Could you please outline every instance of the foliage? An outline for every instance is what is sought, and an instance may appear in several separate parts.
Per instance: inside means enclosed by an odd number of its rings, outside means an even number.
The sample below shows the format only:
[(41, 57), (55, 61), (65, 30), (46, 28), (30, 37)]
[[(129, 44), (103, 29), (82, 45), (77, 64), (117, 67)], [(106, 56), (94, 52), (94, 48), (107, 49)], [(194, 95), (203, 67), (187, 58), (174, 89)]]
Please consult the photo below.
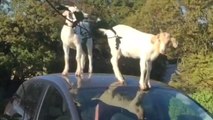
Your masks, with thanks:
[(5, 13), (9, 15), (11, 14), (11, 9), (10, 5), (11, 5), (9, 1), (7, 0), (2, 0), (4, 1), (0, 1), (0, 15), (1, 13), (5, 14)]
[[(172, 36), (176, 38), (179, 43), (178, 49), (174, 52), (170, 52), (168, 56), (170, 58), (177, 58), (190, 54), (198, 53), (200, 51), (206, 52), (208, 51), (212, 51), (212, 46), (211, 48), (210, 43), (212, 40), (212, 28), (211, 28), (207, 26), (212, 26), (212, 21), (210, 16), (212, 12), (212, 9), (205, 9), (208, 13), (210, 14), (206, 15), (209, 20), (209, 24), (207, 25), (203, 24), (203, 25), (198, 24), (198, 20), (202, 15), (203, 7), (198, 8), (199, 3), (197, 5), (195, 1), (189, 4), (185, 5), (188, 9), (190, 11), (188, 11), (186, 16), (181, 15), (180, 8), (181, 4), (176, 1), (168, 0), (161, 0), (159, 1), (156, 0), (152, 1), (148, 1), (144, 3), (143, 7), (140, 8), (135, 12), (129, 15), (130, 16), (120, 22), (127, 24), (136, 28), (142, 31), (151, 33), (155, 34), (159, 33), (160, 28), (161, 29), (170, 33), (171, 33)], [(211, 2), (209, 0), (207, 1), (203, 2), (204, 6), (207, 2)]]
[(48, 5), (38, 1), (32, 0), (25, 1), (25, 0), (19, 1), (21, 0), (12, 0), (12, 9), (14, 13), (11, 17), (8, 17), (7, 14), (0, 14), (6, 17), (1, 17), (1, 22), (0, 24), (1, 28), (0, 35), (1, 33), (0, 43), (1, 47), (0, 54), (0, 68), (4, 70), (10, 71), (10, 74), (14, 76), (14, 79), (22, 79), (27, 78), (31, 76), (43, 74), (48, 72), (47, 69), (56, 56), (54, 49), (58, 47), (58, 42), (59, 36), (58, 34), (60, 29), (58, 28), (60, 21), (53, 16), (55, 13), (51, 11)]
[[(178, 21), (174, 18), (178, 18), (179, 17), (178, 12), (178, 10), (174, 4), (174, 3), (169, 0), (160, 1), (154, 0), (156, 1), (146, 1), (143, 6), (136, 10), (133, 14), (122, 21), (122, 22), (134, 27), (140, 30), (145, 32), (149, 32), (155, 34), (159, 32), (159, 29), (161, 29), (165, 31), (169, 30), (169, 27), (173, 27), (173, 28), (175, 27), (171, 25), (174, 24)], [(169, 15), (168, 13), (169, 11)]]
[(196, 92), (191, 94), (190, 96), (196, 100), (197, 101), (203, 106), (211, 113), (213, 113), (213, 107), (212, 109), (213, 102), (213, 98), (212, 89), (201, 89), (203, 90), (196, 91)]
[[(189, 92), (190, 93), (197, 90), (200, 90), (209, 88), (213, 90), (213, 88), (212, 88), (208, 86), (213, 86), (213, 56), (212, 54), (204, 55), (200, 54), (196, 55), (192, 54), (192, 55), (185, 57), (182, 58), (181, 63), (179, 63), (178, 69), (180, 73), (179, 75), (174, 76), (172, 85), (173, 85), (179, 88), (184, 88), (184, 90)], [(181, 83), (185, 82), (184, 83), (184, 84)]]
[[(132, 0), (132, 2), (128, 0), (114, 0), (111, 2), (103, 0), (82, 0), (82, 1), (79, 6), (85, 11), (85, 10), (90, 11), (92, 15), (95, 15), (101, 18), (103, 20), (101, 21), (106, 21), (108, 25), (108, 27), (111, 27), (117, 24), (122, 23), (121, 21), (126, 18), (130, 16), (129, 15), (134, 13), (141, 7), (142, 7), (145, 0), (136, 0), (133, 2)], [(88, 5), (90, 9), (91, 10), (88, 10)], [(86, 9), (85, 7), (85, 3), (87, 7)]]
[(199, 53), (201, 54), (192, 54), (182, 58), (181, 61), (178, 66), (179, 74), (178, 74), (174, 76), (172, 82), (169, 84), (179, 89), (181, 89), (185, 91), (189, 94), (196, 100), (204, 106), (212, 113), (213, 113), (212, 107), (213, 103), (212, 100), (213, 92), (212, 94), (213, 88), (213, 57), (212, 53), (206, 54), (208, 55), (203, 54)]

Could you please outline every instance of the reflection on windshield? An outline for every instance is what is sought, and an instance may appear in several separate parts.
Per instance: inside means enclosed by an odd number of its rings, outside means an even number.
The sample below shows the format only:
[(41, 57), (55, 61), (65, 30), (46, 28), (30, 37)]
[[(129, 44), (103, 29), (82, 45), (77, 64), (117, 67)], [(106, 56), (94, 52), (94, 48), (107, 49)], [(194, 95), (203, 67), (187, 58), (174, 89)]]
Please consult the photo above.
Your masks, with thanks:
[(186, 120), (184, 119), (191, 120), (212, 120), (205, 111), (194, 102), (184, 95), (180, 93), (176, 93), (176, 95), (170, 99), (170, 117), (176, 120), (176, 119), (179, 120)]
[[(96, 89), (90, 88), (82, 88), (84, 89), (76, 88), (70, 90), (70, 91), (73, 97), (77, 107), (80, 116), (82, 120), (116, 120), (120, 118), (120, 119), (125, 120), (137, 120), (143, 119), (143, 109), (140, 103), (144, 93), (143, 91), (137, 91), (138, 88), (133, 87), (132, 91), (131, 89), (129, 90), (133, 92), (125, 91), (124, 88), (125, 90), (125, 85), (119, 85), (119, 83), (112, 83), (110, 87), (106, 88), (94, 88)], [(79, 80), (77, 81), (86, 82), (83, 80)], [(77, 82), (78, 84), (77, 86), (81, 85)]]
[(69, 76), (62, 76), (63, 80), (64, 80), (69, 84), (71, 88), (81, 88), (83, 82), (85, 82), (91, 80), (90, 78), (92, 77), (92, 73), (87, 73), (89, 74), (84, 74), (84, 76), (77, 76), (75, 77), (77, 81), (74, 83), (71, 82), (73, 81), (69, 79)]
[(88, 81), (78, 79), (75, 84), (75, 87), (72, 89), (70, 91), (76, 104), (79, 115), (81, 120), (141, 120), (213, 120), (202, 108), (189, 98), (181, 93), (180, 93), (175, 90), (171, 89), (166, 89), (158, 87), (153, 87), (148, 91), (142, 91), (138, 88), (133, 86), (132, 87), (124, 85), (117, 83), (112, 83), (109, 87), (103, 88), (105, 87), (85, 88), (81, 88), (81, 84)]
[(138, 119), (143, 119), (143, 109), (141, 105), (140, 104), (141, 100), (143, 96), (144, 91), (137, 91), (137, 92), (133, 98), (132, 98), (127, 94), (122, 94), (121, 90), (120, 92), (116, 91), (116, 89), (122, 89), (122, 87), (118, 85), (116, 85), (120, 83), (113, 83), (98, 99), (102, 102), (110, 106), (121, 108), (128, 111), (128, 112), (132, 113), (137, 116)]

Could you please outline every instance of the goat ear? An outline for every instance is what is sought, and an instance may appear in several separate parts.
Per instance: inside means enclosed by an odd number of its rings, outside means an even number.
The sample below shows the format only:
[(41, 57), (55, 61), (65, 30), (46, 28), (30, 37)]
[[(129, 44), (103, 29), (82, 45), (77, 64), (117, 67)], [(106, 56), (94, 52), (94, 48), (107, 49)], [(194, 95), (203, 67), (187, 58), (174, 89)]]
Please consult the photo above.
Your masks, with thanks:
[(153, 44), (157, 41), (159, 40), (159, 36), (161, 35), (158, 34), (154, 36), (153, 36), (151, 40), (152, 45)]
[(178, 43), (175, 38), (172, 37), (171, 39), (172, 45), (175, 49), (176, 48), (178, 47)]

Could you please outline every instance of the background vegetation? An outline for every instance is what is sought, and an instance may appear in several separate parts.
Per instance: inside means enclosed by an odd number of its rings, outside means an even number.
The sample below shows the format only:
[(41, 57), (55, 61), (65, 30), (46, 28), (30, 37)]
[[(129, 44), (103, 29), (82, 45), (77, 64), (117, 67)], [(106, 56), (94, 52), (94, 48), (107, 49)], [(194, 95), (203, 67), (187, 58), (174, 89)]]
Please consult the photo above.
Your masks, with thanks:
[[(172, 79), (171, 85), (186, 92), (204, 106), (213, 114), (213, 58), (213, 4), (212, 0), (192, 0), (188, 1), (174, 0), (112, 0), (112, 2), (101, 0), (81, 0), (77, 5), (78, 7), (87, 12), (94, 18), (99, 17), (103, 20), (101, 25), (108, 28), (120, 23), (129, 25), (142, 31), (157, 34), (160, 29), (171, 33), (173, 37), (175, 37), (179, 43), (178, 49), (168, 51), (167, 59), (178, 59), (178, 70)], [(49, 6), (45, 0), (18, 0), (6, 1), (6, 0), (0, 4), (0, 84), (0, 101), (7, 96), (8, 93), (3, 92), (10, 90), (12, 94), (14, 90), (21, 82), (16, 82), (16, 85), (11, 86), (11, 80), (16, 81), (21, 81), (33, 76), (56, 72), (61, 72), (63, 68), (63, 53), (60, 38), (60, 31), (64, 21), (64, 19), (60, 16)], [(109, 62), (109, 49), (106, 40), (95, 35), (94, 34), (95, 40), (94, 54), (94, 59), (100, 62), (94, 62), (95, 72), (112, 72), (110, 63)], [(121, 70), (126, 74), (131, 74), (138, 75), (138, 66), (128, 66), (125, 71), (123, 68), (127, 65), (128, 59), (123, 59), (121, 66)], [(52, 4), (57, 5), (60, 3), (68, 4), (68, 1), (58, 0), (51, 0)], [(159, 62), (160, 66), (165, 68), (165, 62)], [(186, 12), (180, 10), (184, 5), (186, 9)], [(201, 23), (203, 19), (206, 19), (208, 22)], [(74, 65), (70, 71), (74, 71), (75, 67)], [(160, 81), (160, 76), (154, 77)], [(10, 6), (5, 9), (5, 5)], [(135, 72), (131, 70), (135, 68)], [(101, 68), (99, 64), (103, 65)], [(75, 54), (74, 52), (70, 54)]]

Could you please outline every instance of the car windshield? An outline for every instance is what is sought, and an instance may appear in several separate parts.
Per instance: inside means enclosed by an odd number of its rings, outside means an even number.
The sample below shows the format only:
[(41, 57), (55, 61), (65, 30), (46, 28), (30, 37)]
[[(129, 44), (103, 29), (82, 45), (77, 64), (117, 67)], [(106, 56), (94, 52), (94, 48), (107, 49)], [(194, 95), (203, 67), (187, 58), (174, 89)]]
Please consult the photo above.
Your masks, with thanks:
[(82, 88), (75, 91), (71, 91), (71, 93), (74, 98), (81, 120), (120, 120), (118, 119), (127, 120), (135, 120), (139, 119), (150, 120), (211, 120), (212, 118), (207, 114), (205, 110), (196, 103), (186, 96), (172, 89), (153, 88), (148, 91), (144, 92), (145, 91), (141, 91), (136, 87), (128, 87), (128, 90), (125, 86), (116, 87), (102, 88)]

